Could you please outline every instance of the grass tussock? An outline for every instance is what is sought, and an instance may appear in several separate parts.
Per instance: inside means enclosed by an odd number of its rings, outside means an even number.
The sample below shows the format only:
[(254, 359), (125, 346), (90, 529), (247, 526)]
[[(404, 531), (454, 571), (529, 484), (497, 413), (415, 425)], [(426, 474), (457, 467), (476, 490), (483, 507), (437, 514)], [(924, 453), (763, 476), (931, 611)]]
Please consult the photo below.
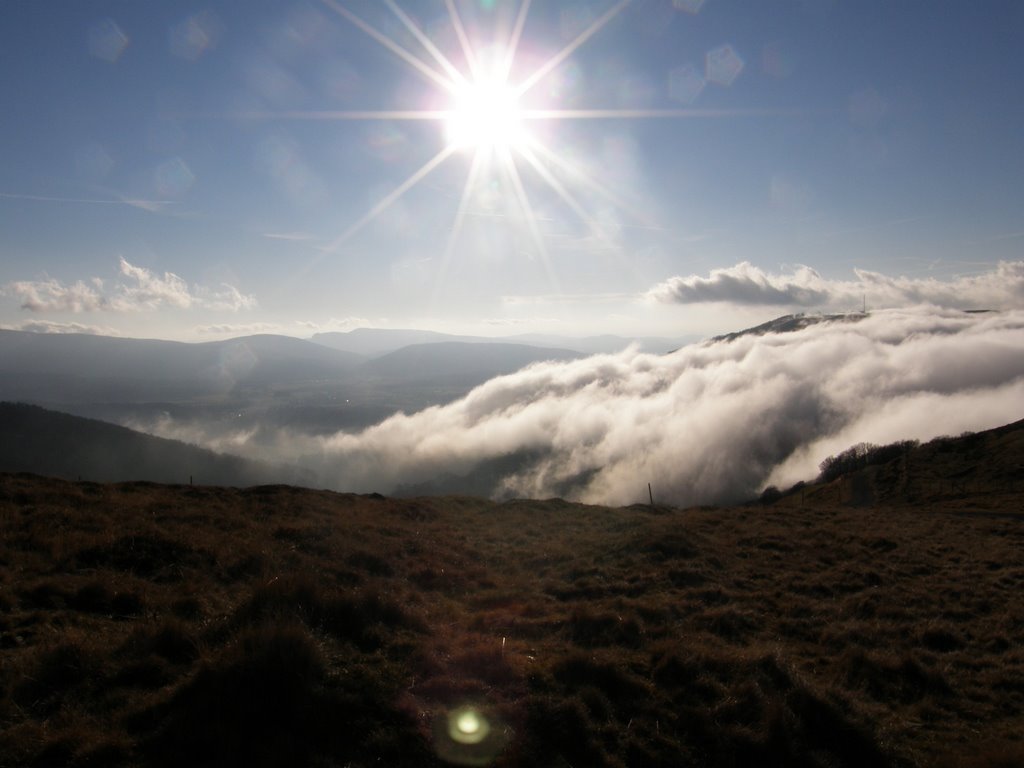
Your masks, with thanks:
[[(495, 766), (806, 766), (965, 766), (993, 768), (1024, 764), (1024, 536), (1019, 495), (958, 484), (955, 495), (933, 496), (913, 474), (917, 452), (856, 471), (873, 472), (869, 494), (841, 496), (842, 477), (736, 509), (600, 508), (555, 501), (494, 503), (470, 498), (397, 500), (272, 486), (248, 489), (67, 483), (20, 475), (0, 476), (0, 766), (443, 766), (462, 759)], [(459, 751), (446, 735), (450, 716), (468, 705), (487, 715), (490, 730), (480, 745)], [(963, 451), (954, 444), (922, 446), (944, 462), (984, 460), (977, 441)], [(898, 491), (919, 500), (878, 504)], [(999, 434), (1003, 451), (1018, 444)]]

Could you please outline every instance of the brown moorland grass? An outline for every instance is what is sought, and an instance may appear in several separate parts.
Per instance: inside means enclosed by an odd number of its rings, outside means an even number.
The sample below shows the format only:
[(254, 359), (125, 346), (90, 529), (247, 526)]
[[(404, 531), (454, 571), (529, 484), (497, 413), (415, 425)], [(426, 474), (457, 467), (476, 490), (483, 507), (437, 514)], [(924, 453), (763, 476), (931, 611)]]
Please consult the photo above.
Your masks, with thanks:
[[(0, 766), (433, 766), (450, 759), (501, 766), (1008, 766), (1024, 764), (1024, 521), (1011, 470), (1024, 456), (1020, 430), (921, 447), (895, 463), (784, 496), (775, 503), (726, 509), (602, 508), (556, 500), (498, 502), (458, 497), (406, 499), (348, 495), (278, 486), (243, 489), (156, 485), (71, 483), (24, 475), (0, 476)], [(445, 715), (468, 702), (492, 720), (489, 751), (445, 743)]]

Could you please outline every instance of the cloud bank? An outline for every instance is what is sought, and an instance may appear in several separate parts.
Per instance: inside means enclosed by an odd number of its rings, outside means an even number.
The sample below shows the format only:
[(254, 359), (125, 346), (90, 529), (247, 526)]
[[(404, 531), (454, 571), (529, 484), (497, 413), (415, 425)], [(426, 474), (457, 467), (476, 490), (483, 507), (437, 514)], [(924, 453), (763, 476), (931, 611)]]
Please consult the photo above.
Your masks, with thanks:
[(613, 505), (646, 501), (648, 481), (658, 501), (679, 505), (732, 502), (752, 498), (769, 483), (783, 486), (816, 476), (820, 460), (861, 440), (880, 443), (988, 428), (1024, 418), (1024, 311), (976, 314), (930, 308), (878, 311), (854, 322), (820, 322), (796, 331), (697, 344), (663, 356), (627, 351), (566, 362), (538, 364), (485, 383), (451, 404), (393, 417), (360, 432), (318, 437), (278, 433), (272, 441), (235, 436), (221, 446), (267, 458), (296, 460), (319, 473), (322, 483), (341, 490), (385, 492), (451, 477), (466, 477), (464, 489), (480, 493), (479, 477), (487, 476), (493, 496), (562, 497)]
[(120, 279), (109, 285), (99, 278), (67, 284), (51, 278), (34, 281), (20, 281), (8, 283), (3, 290), (4, 294), (16, 297), (21, 303), (21, 308), (32, 312), (45, 313), (57, 312), (76, 313), (105, 311), (120, 312), (150, 311), (165, 307), (184, 309), (197, 308), (232, 312), (255, 307), (257, 302), (253, 296), (243, 294), (233, 286), (226, 284), (215, 287), (197, 285), (191, 286), (182, 278), (171, 272), (160, 274), (132, 264), (122, 257), (119, 262)]
[(28, 321), (13, 325), (0, 325), (0, 329), (50, 334), (79, 334), (113, 336), (120, 336), (119, 332), (115, 329), (103, 326), (86, 325), (79, 323), (61, 323), (42, 320)]
[(827, 280), (810, 267), (800, 266), (788, 274), (770, 274), (746, 262), (728, 268), (712, 270), (709, 276), (672, 277), (652, 288), (647, 294), (648, 299), (661, 303), (693, 304), (718, 302), (741, 305), (790, 307), (847, 308), (860, 305), (864, 297), (873, 307), (894, 307), (924, 304), (963, 309), (982, 308), (1009, 309), (1024, 304), (1024, 261), (999, 262), (996, 268), (980, 274), (949, 279), (893, 277), (865, 270), (855, 270), (856, 281)]

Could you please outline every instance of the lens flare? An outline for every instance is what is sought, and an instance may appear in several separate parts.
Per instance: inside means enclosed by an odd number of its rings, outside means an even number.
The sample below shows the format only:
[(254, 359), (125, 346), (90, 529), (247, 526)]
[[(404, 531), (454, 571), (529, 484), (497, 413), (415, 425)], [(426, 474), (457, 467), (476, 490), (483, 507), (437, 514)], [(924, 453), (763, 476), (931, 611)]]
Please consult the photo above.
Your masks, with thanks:
[(449, 734), (454, 741), (463, 744), (478, 744), (486, 739), (490, 731), (490, 726), (486, 718), (479, 712), (473, 708), (465, 708), (452, 712), (449, 716)]
[(480, 705), (467, 703), (447, 712), (439, 712), (433, 723), (434, 747), (438, 755), (446, 762), (454, 765), (483, 767), (492, 765), (508, 743), (508, 730), (493, 713), (486, 713)]

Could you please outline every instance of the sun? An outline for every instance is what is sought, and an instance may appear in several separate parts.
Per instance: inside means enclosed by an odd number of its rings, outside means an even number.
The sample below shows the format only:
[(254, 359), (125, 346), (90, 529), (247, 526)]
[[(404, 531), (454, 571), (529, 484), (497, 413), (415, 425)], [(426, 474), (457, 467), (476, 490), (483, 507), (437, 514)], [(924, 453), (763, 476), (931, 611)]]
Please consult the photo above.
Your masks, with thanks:
[(478, 151), (509, 149), (521, 149), (529, 145), (529, 136), (525, 126), (524, 113), (519, 103), (518, 94), (508, 83), (496, 78), (483, 78), (460, 85), (454, 92), (450, 108), (445, 119), (445, 135), (449, 146), (459, 150)]
[[(399, 58), (436, 88), (440, 99), (433, 100), (434, 109), (361, 110), (287, 113), (298, 119), (438, 121), (443, 137), (441, 149), (322, 250), (331, 253), (457, 153), (472, 157), (448, 240), (440, 260), (442, 274), (452, 255), (479, 189), (499, 184), (528, 231), (535, 251), (555, 285), (540, 218), (535, 214), (526, 180), (548, 187), (586, 225), (591, 235), (615, 247), (606, 231), (573, 192), (574, 188), (602, 196), (618, 208), (627, 209), (618, 195), (590, 177), (586, 170), (548, 146), (544, 125), (555, 121), (680, 117), (678, 110), (559, 109), (543, 104), (544, 96), (527, 95), (634, 0), (618, 0), (558, 52), (546, 59), (525, 78), (511, 78), (532, 0), (519, 0), (508, 38), (483, 45), (471, 38), (456, 6), (457, 0), (444, 0), (457, 48), (443, 52), (425, 30), (393, 0), (380, 0), (416, 43), (403, 45), (350, 10), (342, 0), (321, 0), (328, 7)], [(524, 108), (524, 99), (533, 105)]]

